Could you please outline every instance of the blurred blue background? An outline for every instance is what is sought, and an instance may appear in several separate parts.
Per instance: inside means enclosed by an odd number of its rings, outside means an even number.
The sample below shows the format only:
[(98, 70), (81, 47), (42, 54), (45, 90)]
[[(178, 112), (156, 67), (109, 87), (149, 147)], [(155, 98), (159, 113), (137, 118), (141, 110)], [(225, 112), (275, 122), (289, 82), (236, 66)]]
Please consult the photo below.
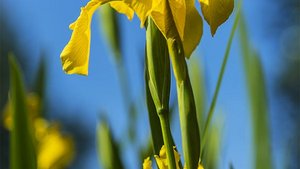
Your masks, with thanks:
[[(18, 56), (24, 71), (27, 85), (31, 87), (41, 59), (44, 59), (46, 64), (46, 115), (50, 120), (59, 121), (64, 124), (66, 132), (76, 130), (79, 140), (76, 141), (77, 147), (77, 158), (71, 168), (99, 168), (95, 139), (95, 131), (99, 115), (106, 114), (115, 137), (125, 148), (122, 158), (125, 165), (133, 169), (141, 168), (137, 148), (143, 145), (148, 140), (149, 130), (148, 117), (144, 100), (144, 57), (145, 31), (139, 27), (140, 23), (136, 15), (131, 22), (124, 16), (120, 14), (122, 50), (131, 89), (129, 100), (138, 102), (139, 108), (137, 114), (137, 141), (133, 144), (124, 138), (125, 127), (130, 126), (124, 102), (112, 53), (101, 31), (101, 20), (98, 13), (94, 14), (91, 30), (92, 35), (89, 72), (89, 76), (68, 75), (63, 72), (59, 55), (71, 36), (71, 31), (67, 28), (78, 16), (80, 12), (80, 7), (84, 6), (88, 1), (55, 0), (45, 1), (29, 0), (25, 1), (15, 0), (1, 0), (0, 4), (1, 30), (1, 37), (15, 40), (13, 45), (18, 46), (18, 52), (13, 50)], [(300, 48), (299, 33), (299, 14), (295, 23), (292, 18), (296, 13), (289, 13), (288, 5), (284, 5), (284, 0), (271, 1), (245, 0), (243, 4), (243, 12), (245, 16), (252, 46), (259, 53), (265, 75), (268, 101), (272, 156), (275, 168), (283, 168), (286, 164), (285, 158), (288, 146), (294, 134), (295, 123), (299, 122), (299, 113), (291, 117), (288, 113), (294, 110), (289, 100), (280, 94), (280, 78), (289, 63), (296, 59), (287, 55), (291, 48), (285, 47), (288, 43), (287, 39), (294, 36), (293, 32), (297, 32), (296, 42), (292, 43)], [(223, 82), (220, 92), (214, 117), (222, 117), (222, 127), (221, 154), (219, 164), (220, 168), (228, 168), (230, 162), (237, 168), (249, 169), (253, 167), (253, 152), (251, 128), (251, 117), (239, 44), (238, 37), (235, 36)], [(231, 28), (233, 24), (234, 15), (232, 15), (227, 22), (219, 28), (214, 38), (211, 37), (207, 23), (204, 23), (204, 34), (200, 44), (189, 62), (196, 61), (193, 57), (198, 57), (205, 75), (207, 99), (209, 104), (213, 94)], [(180, 152), (181, 152), (178, 114), (176, 113), (172, 128)], [(4, 33), (4, 23), (13, 36)], [(1, 101), (1, 107), (5, 102), (6, 93), (0, 93), (5, 97)], [(299, 76), (299, 67), (293, 73)], [(171, 92), (176, 92), (173, 84)], [(299, 96), (296, 92), (296, 96), (299, 104)], [(299, 10), (299, 2), (295, 1)], [(295, 91), (300, 91), (297, 85)], [(196, 3), (198, 10), (200, 4)], [(174, 95), (172, 100), (176, 100)]]

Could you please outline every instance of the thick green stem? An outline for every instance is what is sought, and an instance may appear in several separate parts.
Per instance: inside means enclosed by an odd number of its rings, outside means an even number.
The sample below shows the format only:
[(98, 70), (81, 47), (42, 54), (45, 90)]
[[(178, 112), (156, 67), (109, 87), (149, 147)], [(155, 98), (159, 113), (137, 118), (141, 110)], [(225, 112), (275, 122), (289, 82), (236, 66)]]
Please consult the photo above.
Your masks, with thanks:
[(159, 113), (159, 117), (162, 129), (163, 138), (165, 147), (166, 147), (166, 152), (168, 161), (168, 165), (169, 169), (176, 169), (176, 162), (174, 154), (172, 138), (171, 133), (170, 126), (168, 118), (168, 112), (163, 110), (160, 112)]
[[(167, 49), (166, 41), (152, 20), (148, 17), (146, 36), (146, 86), (150, 88), (148, 88), (151, 98), (147, 100), (148, 102), (148, 106), (155, 105), (156, 111), (160, 122), (163, 140), (166, 149), (169, 169), (176, 169), (176, 162), (173, 150), (173, 143), (168, 116), (169, 112), (170, 79), (170, 63), (168, 53), (168, 47)], [(151, 116), (150, 122), (154, 122), (156, 118)], [(158, 144), (160, 140), (154, 140)], [(151, 133), (158, 132), (160, 131), (154, 131)], [(154, 129), (152, 125), (150, 129)], [(159, 130), (156, 125), (156, 130)]]
[(182, 45), (180, 42), (170, 38), (167, 42), (173, 69), (177, 84), (177, 90), (179, 110), (181, 130), (183, 152), (185, 163), (185, 167), (188, 169), (193, 169), (197, 168), (198, 164), (198, 160), (200, 156), (200, 134), (196, 114), (196, 110), (193, 92), (192, 89), (188, 73), (188, 70), (185, 59)]

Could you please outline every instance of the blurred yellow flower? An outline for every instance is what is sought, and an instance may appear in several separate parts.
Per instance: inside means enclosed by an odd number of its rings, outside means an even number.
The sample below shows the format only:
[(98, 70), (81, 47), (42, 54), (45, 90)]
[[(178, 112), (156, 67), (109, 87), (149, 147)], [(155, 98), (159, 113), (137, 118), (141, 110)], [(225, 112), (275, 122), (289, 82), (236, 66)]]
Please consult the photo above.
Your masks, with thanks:
[[(64, 168), (70, 163), (73, 158), (74, 154), (74, 147), (73, 140), (68, 136), (63, 136), (60, 132), (58, 126), (53, 125), (55, 126), (50, 126), (43, 132), (47, 132), (42, 134), (43, 135), (38, 141), (37, 159), (38, 169), (55, 169)], [(43, 131), (44, 125), (45, 124), (39, 123), (43, 126), (39, 126), (42, 130), (39, 131)]]
[[(34, 119), (39, 115), (40, 111), (40, 100), (38, 96), (32, 93), (31, 93), (26, 96), (26, 102), (28, 110), (30, 110), (29, 113), (30, 119), (30, 124), (32, 124)], [(3, 118), (3, 123), (6, 128), (10, 130), (11, 130), (12, 126), (12, 117), (10, 113), (11, 111), (10, 104), (6, 104), (5, 109), (4, 107)]]
[[(37, 150), (36, 152), (37, 156), (37, 165), (38, 169), (61, 169), (67, 167), (71, 162), (75, 153), (73, 139), (69, 136), (65, 136), (61, 134), (58, 124), (51, 124), (44, 119), (40, 117), (40, 100), (37, 95), (33, 94), (28, 94), (26, 99), (27, 103), (27, 108), (29, 116), (30, 123), (33, 130), (33, 133), (35, 137), (35, 141)], [(8, 102), (4, 110), (4, 119), (3, 123), (6, 128), (11, 131), (12, 129), (12, 119), (10, 107)]]

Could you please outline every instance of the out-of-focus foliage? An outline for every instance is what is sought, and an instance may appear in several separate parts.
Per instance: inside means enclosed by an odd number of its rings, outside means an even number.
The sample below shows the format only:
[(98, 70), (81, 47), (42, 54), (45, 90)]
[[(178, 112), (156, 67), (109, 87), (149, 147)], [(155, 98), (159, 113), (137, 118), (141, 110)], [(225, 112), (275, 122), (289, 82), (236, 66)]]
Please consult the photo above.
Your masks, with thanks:
[[(194, 90), (195, 98), (197, 113), (197, 118), (200, 126), (199, 126), (202, 131), (203, 131), (205, 119), (207, 118), (206, 109), (206, 104), (207, 104), (205, 91), (206, 91), (204, 74), (202, 65), (200, 64), (198, 60), (194, 59), (191, 63), (191, 68), (192, 68), (190, 72), (192, 85)], [(201, 155), (201, 162), (205, 168), (214, 169), (218, 168), (218, 162), (220, 154), (221, 138), (222, 140), (220, 133), (221, 132), (220, 128), (219, 121), (214, 121), (209, 128), (207, 134), (206, 140), (203, 140), (203, 145), (204, 145)]]
[(22, 74), (20, 69), (14, 57), (15, 56), (10, 55), (9, 59), (10, 63), (10, 104), (11, 114), (12, 118), (11, 123), (10, 150), (10, 169), (20, 169), (22, 168), (33, 169), (37, 168), (36, 164), (35, 147), (34, 143), (32, 126), (30, 126), (28, 111), (26, 104), (25, 95), (25, 91)]
[(271, 169), (272, 167), (271, 144), (270, 140), (269, 121), (268, 104), (266, 91), (265, 85), (265, 81), (262, 66), (258, 56), (256, 52), (250, 46), (244, 20), (242, 16), (240, 24), (240, 35), (241, 47), (246, 78), (251, 109), (253, 133), (253, 141), (255, 160), (255, 168), (260, 169)]
[(29, 94), (25, 96), (24, 84), (22, 80), (20, 68), (17, 65), (15, 60), (11, 55), (11, 66), (10, 101), (5, 108), (3, 121), (5, 126), (11, 133), (10, 143), (11, 147), (11, 152), (10, 164), (12, 168), (20, 169), (21, 168), (56, 169), (60, 169), (64, 168), (70, 164), (74, 155), (74, 143), (71, 137), (61, 133), (58, 123), (50, 123), (41, 116), (42, 105), (41, 100), (36, 94)]
[(115, 141), (115, 140), (112, 135), (111, 131), (105, 119), (103, 118), (101, 118), (97, 128), (96, 135), (97, 133), (97, 144), (99, 157), (103, 168), (106, 169), (123, 169), (124, 167), (120, 157), (119, 146), (118, 148), (119, 143)]
[[(282, 140), (284, 148), (282, 153), (284, 158), (283, 161), (283, 167), (287, 169), (296, 169), (300, 168), (300, 131), (300, 82), (300, 16), (300, 2), (297, 0), (279, 0), (278, 5), (280, 8), (280, 13), (277, 13), (277, 16), (272, 18), (269, 22), (272, 23), (266, 28), (272, 30), (273, 35), (278, 36), (280, 41), (280, 46), (278, 54), (280, 56), (281, 68), (276, 85), (276, 92), (278, 100), (281, 104), (279, 106), (279, 110), (277, 113), (278, 118), (282, 127), (280, 128), (279, 132), (285, 131), (284, 136), (279, 139)], [(287, 120), (282, 121), (283, 119)]]

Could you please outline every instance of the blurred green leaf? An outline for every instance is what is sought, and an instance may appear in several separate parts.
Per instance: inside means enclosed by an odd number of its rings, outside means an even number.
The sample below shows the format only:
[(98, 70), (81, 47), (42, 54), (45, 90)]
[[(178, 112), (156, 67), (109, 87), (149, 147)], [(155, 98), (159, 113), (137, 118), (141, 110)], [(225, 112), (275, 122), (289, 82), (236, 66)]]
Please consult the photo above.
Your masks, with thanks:
[(198, 59), (193, 59), (192, 57), (191, 66), (190, 72), (191, 78), (191, 82), (194, 93), (196, 106), (197, 118), (200, 132), (200, 134), (203, 129), (205, 120), (206, 113), (205, 115), (205, 108), (206, 102), (205, 97), (206, 99), (205, 86), (203, 72), (202, 66), (199, 63)]
[(100, 13), (102, 23), (101, 25), (103, 32), (103, 33), (107, 40), (114, 54), (115, 59), (118, 63), (121, 62), (122, 58), (121, 55), (120, 34), (119, 28), (120, 26), (118, 20), (117, 14), (113, 8), (108, 4), (101, 6)]
[(26, 106), (26, 102), (24, 84), (22, 74), (18, 64), (17, 63), (14, 56), (11, 53), (9, 57), (10, 69), (10, 93), (12, 116), (12, 129), (10, 139), (10, 161), (11, 169), (33, 169), (37, 168), (36, 158), (34, 146), (33, 136), (32, 129), (29, 123), (28, 111)]
[(260, 169), (272, 169), (272, 162), (269, 131), (268, 112), (267, 104), (268, 106), (266, 93), (265, 82), (261, 63), (258, 56), (256, 52), (254, 52), (249, 43), (249, 39), (247, 33), (245, 22), (244, 18), (242, 16), (240, 24), (240, 40), (242, 49), (243, 59), (245, 71), (248, 90), (251, 107), (252, 115), (253, 133), (255, 153), (255, 168)]
[(99, 158), (104, 169), (122, 169), (124, 168), (121, 160), (118, 145), (115, 140), (114, 140), (110, 129), (105, 119), (103, 118), (101, 118), (99, 123), (97, 127), (97, 145)]
[(221, 134), (220, 127), (219, 125), (216, 125), (221, 123), (212, 123), (215, 124), (211, 126), (208, 131), (207, 136), (207, 141), (205, 147), (203, 147), (203, 151), (202, 158), (204, 168), (215, 169), (219, 168), (218, 167), (219, 160), (220, 154), (221, 137), (220, 132)]
[(152, 140), (150, 136), (149, 137), (149, 138), (144, 146), (140, 147), (139, 150), (139, 159), (140, 165), (138, 166), (142, 166), (142, 163), (144, 160), (145, 159), (150, 156), (150, 157), (154, 155), (153, 153)]
[(41, 61), (40, 61), (37, 73), (35, 78), (34, 89), (35, 93), (38, 94), (38, 95), (41, 100), (44, 96), (45, 84), (46, 76), (45, 78), (46, 74), (46, 65), (44, 57), (42, 57)]
[(40, 107), (39, 114), (40, 112), (42, 117), (43, 116), (45, 115), (44, 108), (44, 96), (46, 85), (46, 66), (45, 59), (46, 58), (42, 57), (41, 61), (40, 61), (37, 73), (35, 78), (34, 87), (33, 91), (36, 93), (40, 101)]

